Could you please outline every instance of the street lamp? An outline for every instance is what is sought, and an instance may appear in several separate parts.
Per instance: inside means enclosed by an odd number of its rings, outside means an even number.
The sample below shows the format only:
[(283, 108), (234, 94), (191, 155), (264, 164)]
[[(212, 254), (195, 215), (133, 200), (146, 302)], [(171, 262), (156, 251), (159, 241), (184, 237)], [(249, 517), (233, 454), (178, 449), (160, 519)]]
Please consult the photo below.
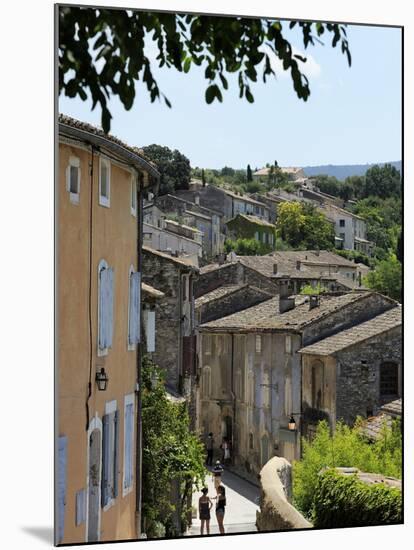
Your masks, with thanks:
[(100, 371), (98, 371), (97, 370), (95, 379), (97, 383), (99, 392), (100, 391), (104, 391), (107, 389), (107, 385), (109, 380), (109, 378), (104, 368), (105, 367), (101, 367)]
[(288, 424), (288, 429), (291, 431), (296, 431), (296, 422), (294, 418), (295, 415), (301, 416), (303, 414), (301, 413), (291, 413)]

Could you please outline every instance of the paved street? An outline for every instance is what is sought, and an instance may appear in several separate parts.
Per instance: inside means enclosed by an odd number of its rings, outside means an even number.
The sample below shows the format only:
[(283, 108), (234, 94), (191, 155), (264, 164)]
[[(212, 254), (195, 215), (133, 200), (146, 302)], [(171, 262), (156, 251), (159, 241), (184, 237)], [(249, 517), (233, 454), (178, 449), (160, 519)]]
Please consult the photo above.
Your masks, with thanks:
[[(222, 477), (222, 483), (226, 489), (226, 495), (227, 503), (224, 524), (226, 533), (252, 532), (257, 530), (255, 524), (258, 507), (259, 489), (250, 483), (242, 479), (229, 471), (225, 471)], [(197, 511), (197, 518), (193, 518), (193, 523), (186, 535), (189, 536), (196, 535), (200, 535), (200, 521), (198, 517), (198, 500), (202, 492), (196, 491), (193, 496), (193, 505)], [(218, 534), (219, 530), (215, 514), (215, 505), (211, 511), (210, 534)], [(205, 480), (208, 481), (209, 496), (211, 497), (216, 495), (211, 475)]]

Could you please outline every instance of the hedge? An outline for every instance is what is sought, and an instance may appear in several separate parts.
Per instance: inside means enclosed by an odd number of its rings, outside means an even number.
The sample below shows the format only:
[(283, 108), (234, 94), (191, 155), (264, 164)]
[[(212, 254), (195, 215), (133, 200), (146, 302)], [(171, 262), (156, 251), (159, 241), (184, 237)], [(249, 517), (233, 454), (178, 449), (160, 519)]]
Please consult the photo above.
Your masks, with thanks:
[(343, 475), (332, 469), (320, 474), (318, 481), (314, 500), (313, 517), (313, 523), (315, 528), (324, 528), (366, 526), (402, 523), (402, 496), (400, 490), (381, 483), (368, 485), (360, 480), (356, 475), (348, 476)]

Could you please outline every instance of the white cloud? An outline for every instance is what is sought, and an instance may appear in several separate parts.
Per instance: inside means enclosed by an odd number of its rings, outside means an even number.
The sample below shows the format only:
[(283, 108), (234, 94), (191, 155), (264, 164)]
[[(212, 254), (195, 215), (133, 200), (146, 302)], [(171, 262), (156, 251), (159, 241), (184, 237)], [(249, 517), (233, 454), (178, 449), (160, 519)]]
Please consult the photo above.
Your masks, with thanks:
[[(319, 77), (321, 73), (321, 67), (314, 58), (313, 56), (306, 53), (293, 46), (292, 49), (293, 55), (298, 55), (306, 59), (306, 62), (302, 62), (299, 58), (297, 60), (300, 71), (307, 76), (309, 80), (314, 79)], [(290, 71), (284, 70), (282, 62), (274, 53), (269, 46), (264, 45), (259, 49), (269, 55), (271, 67), (275, 71), (277, 78), (290, 78)]]

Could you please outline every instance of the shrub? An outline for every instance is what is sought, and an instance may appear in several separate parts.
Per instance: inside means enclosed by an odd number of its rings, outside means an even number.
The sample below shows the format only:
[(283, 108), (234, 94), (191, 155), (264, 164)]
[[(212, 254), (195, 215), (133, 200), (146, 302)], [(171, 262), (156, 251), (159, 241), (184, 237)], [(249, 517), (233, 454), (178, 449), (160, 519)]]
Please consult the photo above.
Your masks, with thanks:
[(402, 496), (400, 489), (390, 487), (383, 484), (368, 485), (358, 479), (356, 475), (348, 476), (343, 475), (334, 470), (329, 470), (319, 475), (314, 498), (313, 523), (316, 528), (329, 528), (391, 524), (397, 524), (402, 522)]

